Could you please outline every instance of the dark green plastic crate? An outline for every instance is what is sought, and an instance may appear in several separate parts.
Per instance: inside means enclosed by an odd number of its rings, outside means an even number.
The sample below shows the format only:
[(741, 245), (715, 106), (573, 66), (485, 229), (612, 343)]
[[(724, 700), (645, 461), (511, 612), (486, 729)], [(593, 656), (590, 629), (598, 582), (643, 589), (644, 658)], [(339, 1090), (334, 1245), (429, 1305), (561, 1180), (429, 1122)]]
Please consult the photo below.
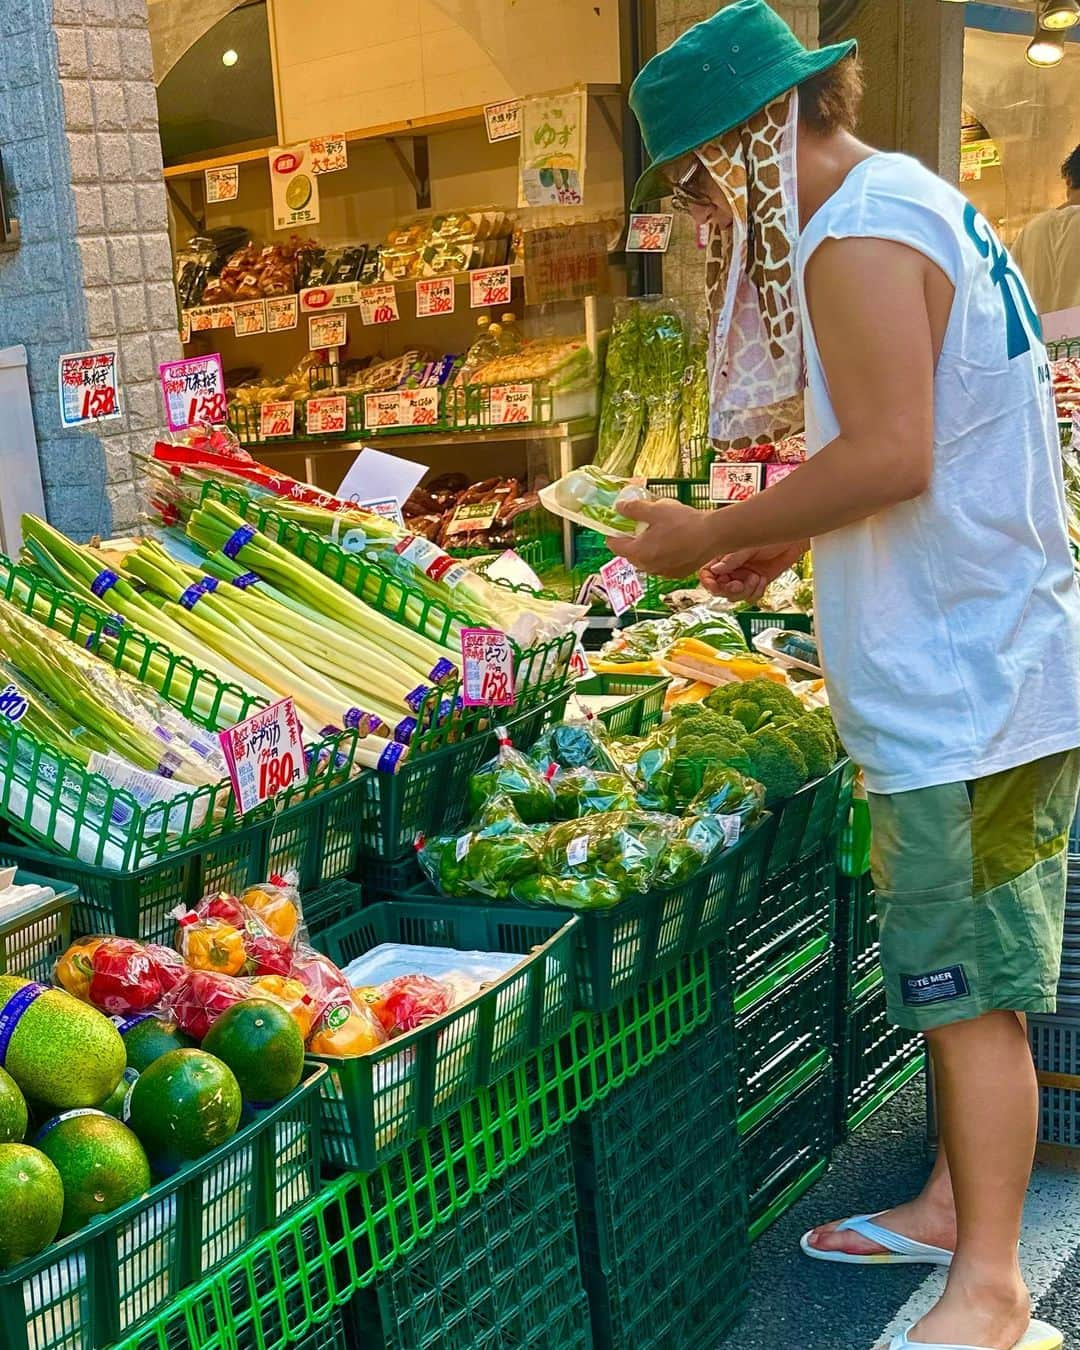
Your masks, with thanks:
[(826, 1057), (820, 1069), (781, 1101), (742, 1138), (742, 1151), (746, 1177), (751, 1242), (785, 1213), (826, 1170), (833, 1145), (833, 1109), (834, 1077), (831, 1059)]
[(1039, 1139), (1041, 1143), (1074, 1149), (1080, 1146), (1080, 1019), (1061, 1015), (1028, 1015), (1028, 1032), (1039, 1082), (1040, 1104)]
[(822, 934), (734, 998), (740, 1122), (745, 1132), (766, 1108), (770, 1098), (798, 1075), (810, 1059), (831, 1051), (837, 1016), (833, 948), (828, 934)]
[(577, 923), (574, 916), (501, 906), (484, 909), (444, 902), (422, 903), (373, 904), (322, 935), (321, 948), (342, 968), (369, 949), (386, 942), (521, 954), (522, 960), (509, 972), (443, 1016), (359, 1057), (312, 1057), (330, 1069), (323, 1090), (324, 1151), (329, 1160), (341, 1166), (369, 1169), (408, 1143), (420, 1131), (444, 1119), (473, 1096), (478, 1088), (504, 1077), (542, 1045), (554, 1040), (568, 1028), (573, 1012), (573, 952)]
[(624, 696), (624, 700), (618, 704), (597, 712), (596, 717), (613, 736), (634, 736), (643, 735), (659, 724), (663, 716), (664, 700), (671, 682), (668, 676), (634, 675), (621, 675), (608, 673), (580, 679), (574, 688), (578, 695)]
[(844, 1006), (840, 1019), (836, 1058), (838, 1067), (837, 1128), (840, 1136), (860, 1127), (898, 1091), (921, 1072), (925, 1063), (925, 1043), (921, 1034), (893, 1025), (887, 1017), (885, 986), (879, 975), (871, 974), (853, 992), (852, 1000)]
[(847, 817), (855, 771), (849, 760), (843, 759), (828, 774), (805, 785), (798, 793), (770, 807), (777, 820), (777, 828), (769, 864), (770, 873), (778, 873), (827, 846), (835, 854), (837, 837)]
[(692, 1344), (707, 1328), (714, 1346), (741, 1311), (747, 1283), (746, 1210), (734, 1109), (734, 1067), (724, 1037), (711, 1025), (694, 1033), (579, 1119), (571, 1128), (580, 1211), (581, 1250), (596, 1345), (618, 1350), (656, 1350)]
[(845, 1001), (852, 1000), (856, 988), (868, 978), (880, 974), (879, 943), (879, 921), (876, 904), (876, 894), (870, 872), (856, 878), (837, 875), (837, 917), (838, 971), (841, 993)]
[(588, 1312), (579, 1263), (572, 1168), (566, 1132), (539, 1147), (375, 1281), (373, 1288), (359, 1292), (348, 1308), (351, 1345), (389, 1350), (499, 1350), (508, 1346), (553, 1350), (589, 1349)]
[(794, 612), (774, 612), (759, 610), (742, 610), (735, 613), (747, 644), (753, 649), (753, 637), (771, 628), (777, 628), (787, 631), (813, 633), (813, 621), (810, 615)]
[(352, 917), (372, 897), (366, 896), (360, 885), (354, 880), (340, 879), (326, 883), (314, 890), (301, 893), (301, 905), (304, 922), (313, 945), (320, 948), (322, 934), (327, 930)]
[(36, 902), (31, 906), (21, 906), (13, 911), (0, 910), (0, 975), (10, 975), (51, 984), (53, 966), (70, 944), (72, 935), (72, 914), (77, 895), (75, 888), (44, 876), (19, 871), (14, 879), (17, 885), (31, 884), (51, 887), (54, 891), (53, 898)]
[(735, 992), (737, 996), (816, 937), (826, 935), (831, 939), (835, 931), (835, 866), (832, 847), (826, 847), (765, 880), (757, 906), (737, 909), (730, 933), (729, 948)]
[(238, 891), (278, 873), (296, 872), (302, 891), (353, 871), (361, 834), (358, 803), (364, 779), (362, 775), (269, 817), (136, 871), (119, 872), (65, 858), (13, 840), (0, 840), (0, 861), (52, 876), (80, 890), (73, 921), (78, 933), (105, 932), (171, 944), (176, 926), (169, 913), (178, 905), (192, 905), (205, 895), (219, 891)]
[(300, 1086), (281, 1102), (265, 1110), (225, 1144), (120, 1209), (0, 1275), (0, 1325), (4, 1332), (4, 1350), (100, 1350), (169, 1303), (175, 1295), (233, 1255), (318, 1191), (321, 1158), (318, 1101), (324, 1069), (310, 1065)]
[(421, 890), (431, 895), (414, 849), (403, 857), (392, 861), (364, 856), (358, 861), (356, 877), (363, 889), (365, 903), (370, 904), (399, 898), (402, 894)]

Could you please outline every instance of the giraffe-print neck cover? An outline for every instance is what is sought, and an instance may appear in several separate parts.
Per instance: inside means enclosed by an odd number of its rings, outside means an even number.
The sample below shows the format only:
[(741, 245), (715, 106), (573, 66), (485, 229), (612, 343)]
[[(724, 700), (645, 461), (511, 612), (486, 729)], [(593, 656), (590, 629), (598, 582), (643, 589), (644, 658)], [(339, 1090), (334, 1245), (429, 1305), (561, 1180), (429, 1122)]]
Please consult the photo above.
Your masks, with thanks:
[(803, 429), (802, 393), (805, 377), (795, 258), (799, 230), (796, 185), (797, 91), (791, 89), (739, 126), (700, 148), (696, 154), (726, 198), (733, 215), (733, 228), (711, 228), (708, 246), (706, 279), (709, 311), (710, 433), (713, 440), (741, 448), (757, 443), (772, 442)]

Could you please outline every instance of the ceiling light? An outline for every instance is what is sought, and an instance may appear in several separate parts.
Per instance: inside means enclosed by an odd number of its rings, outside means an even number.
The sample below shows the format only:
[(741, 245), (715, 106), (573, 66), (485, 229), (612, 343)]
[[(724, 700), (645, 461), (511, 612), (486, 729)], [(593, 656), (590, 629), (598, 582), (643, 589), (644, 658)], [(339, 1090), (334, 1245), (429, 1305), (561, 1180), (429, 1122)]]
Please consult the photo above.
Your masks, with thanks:
[(233, 49), (227, 49), (221, 55), (222, 64), (227, 67), (232, 67), (236, 65), (239, 59), (237, 51)]
[(1046, 68), (1055, 66), (1063, 60), (1065, 51), (1063, 38), (1042, 28), (1038, 28), (1026, 51), (1026, 60), (1035, 67)]
[(1044, 0), (1040, 13), (1040, 23), (1042, 28), (1053, 31), (1058, 31), (1070, 28), (1080, 23), (1080, 0)]

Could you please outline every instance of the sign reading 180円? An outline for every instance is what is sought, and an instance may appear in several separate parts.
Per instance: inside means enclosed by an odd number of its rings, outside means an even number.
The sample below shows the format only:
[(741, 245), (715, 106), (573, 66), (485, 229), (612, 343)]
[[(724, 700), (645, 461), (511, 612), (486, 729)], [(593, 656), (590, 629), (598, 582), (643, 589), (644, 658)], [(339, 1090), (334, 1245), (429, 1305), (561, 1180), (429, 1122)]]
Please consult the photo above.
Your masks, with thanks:
[(218, 734), (232, 782), (240, 813), (244, 814), (292, 786), (305, 770), (305, 756), (301, 729), (292, 698), (287, 698)]
[(169, 430), (180, 431), (199, 424), (217, 425), (225, 422), (227, 414), (227, 399), (220, 354), (212, 354), (159, 365), (159, 378), (164, 399)]

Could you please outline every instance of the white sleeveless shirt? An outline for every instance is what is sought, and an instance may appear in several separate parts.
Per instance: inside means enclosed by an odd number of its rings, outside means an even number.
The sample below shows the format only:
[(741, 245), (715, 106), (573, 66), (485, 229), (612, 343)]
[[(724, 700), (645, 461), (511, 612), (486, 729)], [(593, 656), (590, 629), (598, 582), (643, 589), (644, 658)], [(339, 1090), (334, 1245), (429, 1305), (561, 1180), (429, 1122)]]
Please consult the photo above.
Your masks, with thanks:
[[(815, 623), (833, 711), (842, 739), (873, 792), (892, 793), (984, 776), (1080, 745), (1080, 604), (1068, 542), (1061, 463), (1047, 355), (1025, 283), (989, 225), (958, 191), (905, 155), (877, 154), (858, 164), (808, 224), (797, 245), (799, 281), (816, 247), (826, 238), (871, 237), (898, 241), (928, 256), (953, 282), (955, 296), (934, 381), (934, 459), (930, 487), (920, 497), (813, 540), (816, 600)], [(804, 299), (802, 303), (807, 368), (806, 451), (813, 455), (839, 432)]]

